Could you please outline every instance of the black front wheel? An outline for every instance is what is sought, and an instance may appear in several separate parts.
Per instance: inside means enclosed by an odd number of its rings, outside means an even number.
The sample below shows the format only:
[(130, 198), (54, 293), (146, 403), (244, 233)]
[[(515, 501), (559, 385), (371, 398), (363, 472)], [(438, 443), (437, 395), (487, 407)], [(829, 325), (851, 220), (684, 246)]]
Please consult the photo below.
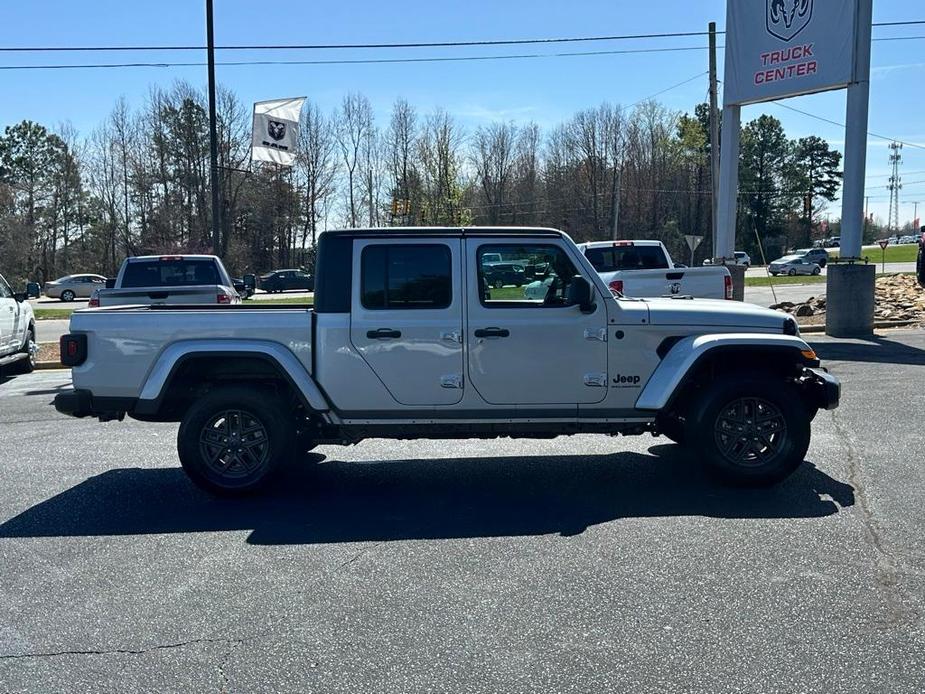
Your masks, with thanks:
[(780, 482), (791, 474), (803, 461), (810, 442), (811, 415), (796, 388), (781, 380), (748, 378), (740, 375), (711, 382), (691, 408), (686, 433), (690, 451), (699, 457), (709, 470), (731, 483), (752, 486), (767, 486)]
[(237, 496), (252, 492), (264, 485), (294, 451), (295, 429), (292, 416), (279, 404), (278, 399), (260, 391), (236, 386), (229, 386), (214, 390), (190, 407), (180, 426), (178, 434), (178, 452), (182, 467), (196, 485), (216, 495)]

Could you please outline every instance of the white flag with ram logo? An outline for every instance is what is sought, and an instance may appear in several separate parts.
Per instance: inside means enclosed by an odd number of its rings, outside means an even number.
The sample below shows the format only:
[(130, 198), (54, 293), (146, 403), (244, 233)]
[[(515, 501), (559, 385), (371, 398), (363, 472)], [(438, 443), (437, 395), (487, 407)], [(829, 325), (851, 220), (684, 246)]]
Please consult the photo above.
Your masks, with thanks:
[(300, 116), (305, 97), (300, 97), (257, 102), (254, 105), (252, 144), (252, 160), (272, 162), (284, 166), (292, 166), (295, 156)]

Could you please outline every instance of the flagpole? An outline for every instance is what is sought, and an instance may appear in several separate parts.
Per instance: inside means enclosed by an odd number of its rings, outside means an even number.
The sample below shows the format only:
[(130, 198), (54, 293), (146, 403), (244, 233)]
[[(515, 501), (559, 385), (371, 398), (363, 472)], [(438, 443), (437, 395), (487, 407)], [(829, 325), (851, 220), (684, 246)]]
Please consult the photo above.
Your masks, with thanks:
[(212, 213), (212, 249), (214, 255), (220, 255), (221, 247), (220, 231), (221, 227), (220, 176), (218, 161), (218, 151), (217, 134), (215, 68), (213, 18), (213, 0), (206, 0), (207, 40), (208, 86), (209, 114), (210, 144), (210, 178)]

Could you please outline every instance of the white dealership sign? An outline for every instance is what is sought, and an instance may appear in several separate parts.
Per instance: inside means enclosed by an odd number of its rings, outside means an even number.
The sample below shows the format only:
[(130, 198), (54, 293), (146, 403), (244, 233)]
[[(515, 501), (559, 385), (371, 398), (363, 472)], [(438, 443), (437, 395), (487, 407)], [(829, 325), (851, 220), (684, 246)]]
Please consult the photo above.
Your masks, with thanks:
[(300, 116), (305, 97), (258, 102), (254, 104), (252, 143), (252, 160), (273, 162), (285, 166), (290, 166), (294, 163)]
[(858, 0), (728, 0), (726, 25), (724, 105), (744, 105), (844, 87), (855, 81), (855, 56), (858, 7)]

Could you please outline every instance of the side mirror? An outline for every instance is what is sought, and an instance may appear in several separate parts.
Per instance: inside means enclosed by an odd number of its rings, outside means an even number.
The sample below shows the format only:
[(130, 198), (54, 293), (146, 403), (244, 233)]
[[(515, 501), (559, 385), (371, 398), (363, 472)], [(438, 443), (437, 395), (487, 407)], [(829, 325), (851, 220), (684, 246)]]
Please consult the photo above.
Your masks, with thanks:
[(27, 300), (28, 298), (28, 293), (26, 292), (22, 292), (20, 293), (14, 293), (14, 297), (15, 301), (21, 303)]
[(115, 288), (116, 280), (115, 278), (107, 278), (105, 282), (105, 288), (107, 289), (111, 289)]
[(246, 290), (253, 291), (256, 289), (256, 274), (245, 274), (242, 279), (243, 279), (243, 285)]
[(40, 285), (36, 282), (28, 282), (26, 288), (26, 292), (27, 298), (40, 298)]
[(595, 309), (593, 297), (593, 290), (589, 281), (584, 277), (580, 275), (576, 275), (572, 280), (568, 287), (566, 294), (566, 300), (569, 305), (577, 305), (583, 313), (592, 313)]

